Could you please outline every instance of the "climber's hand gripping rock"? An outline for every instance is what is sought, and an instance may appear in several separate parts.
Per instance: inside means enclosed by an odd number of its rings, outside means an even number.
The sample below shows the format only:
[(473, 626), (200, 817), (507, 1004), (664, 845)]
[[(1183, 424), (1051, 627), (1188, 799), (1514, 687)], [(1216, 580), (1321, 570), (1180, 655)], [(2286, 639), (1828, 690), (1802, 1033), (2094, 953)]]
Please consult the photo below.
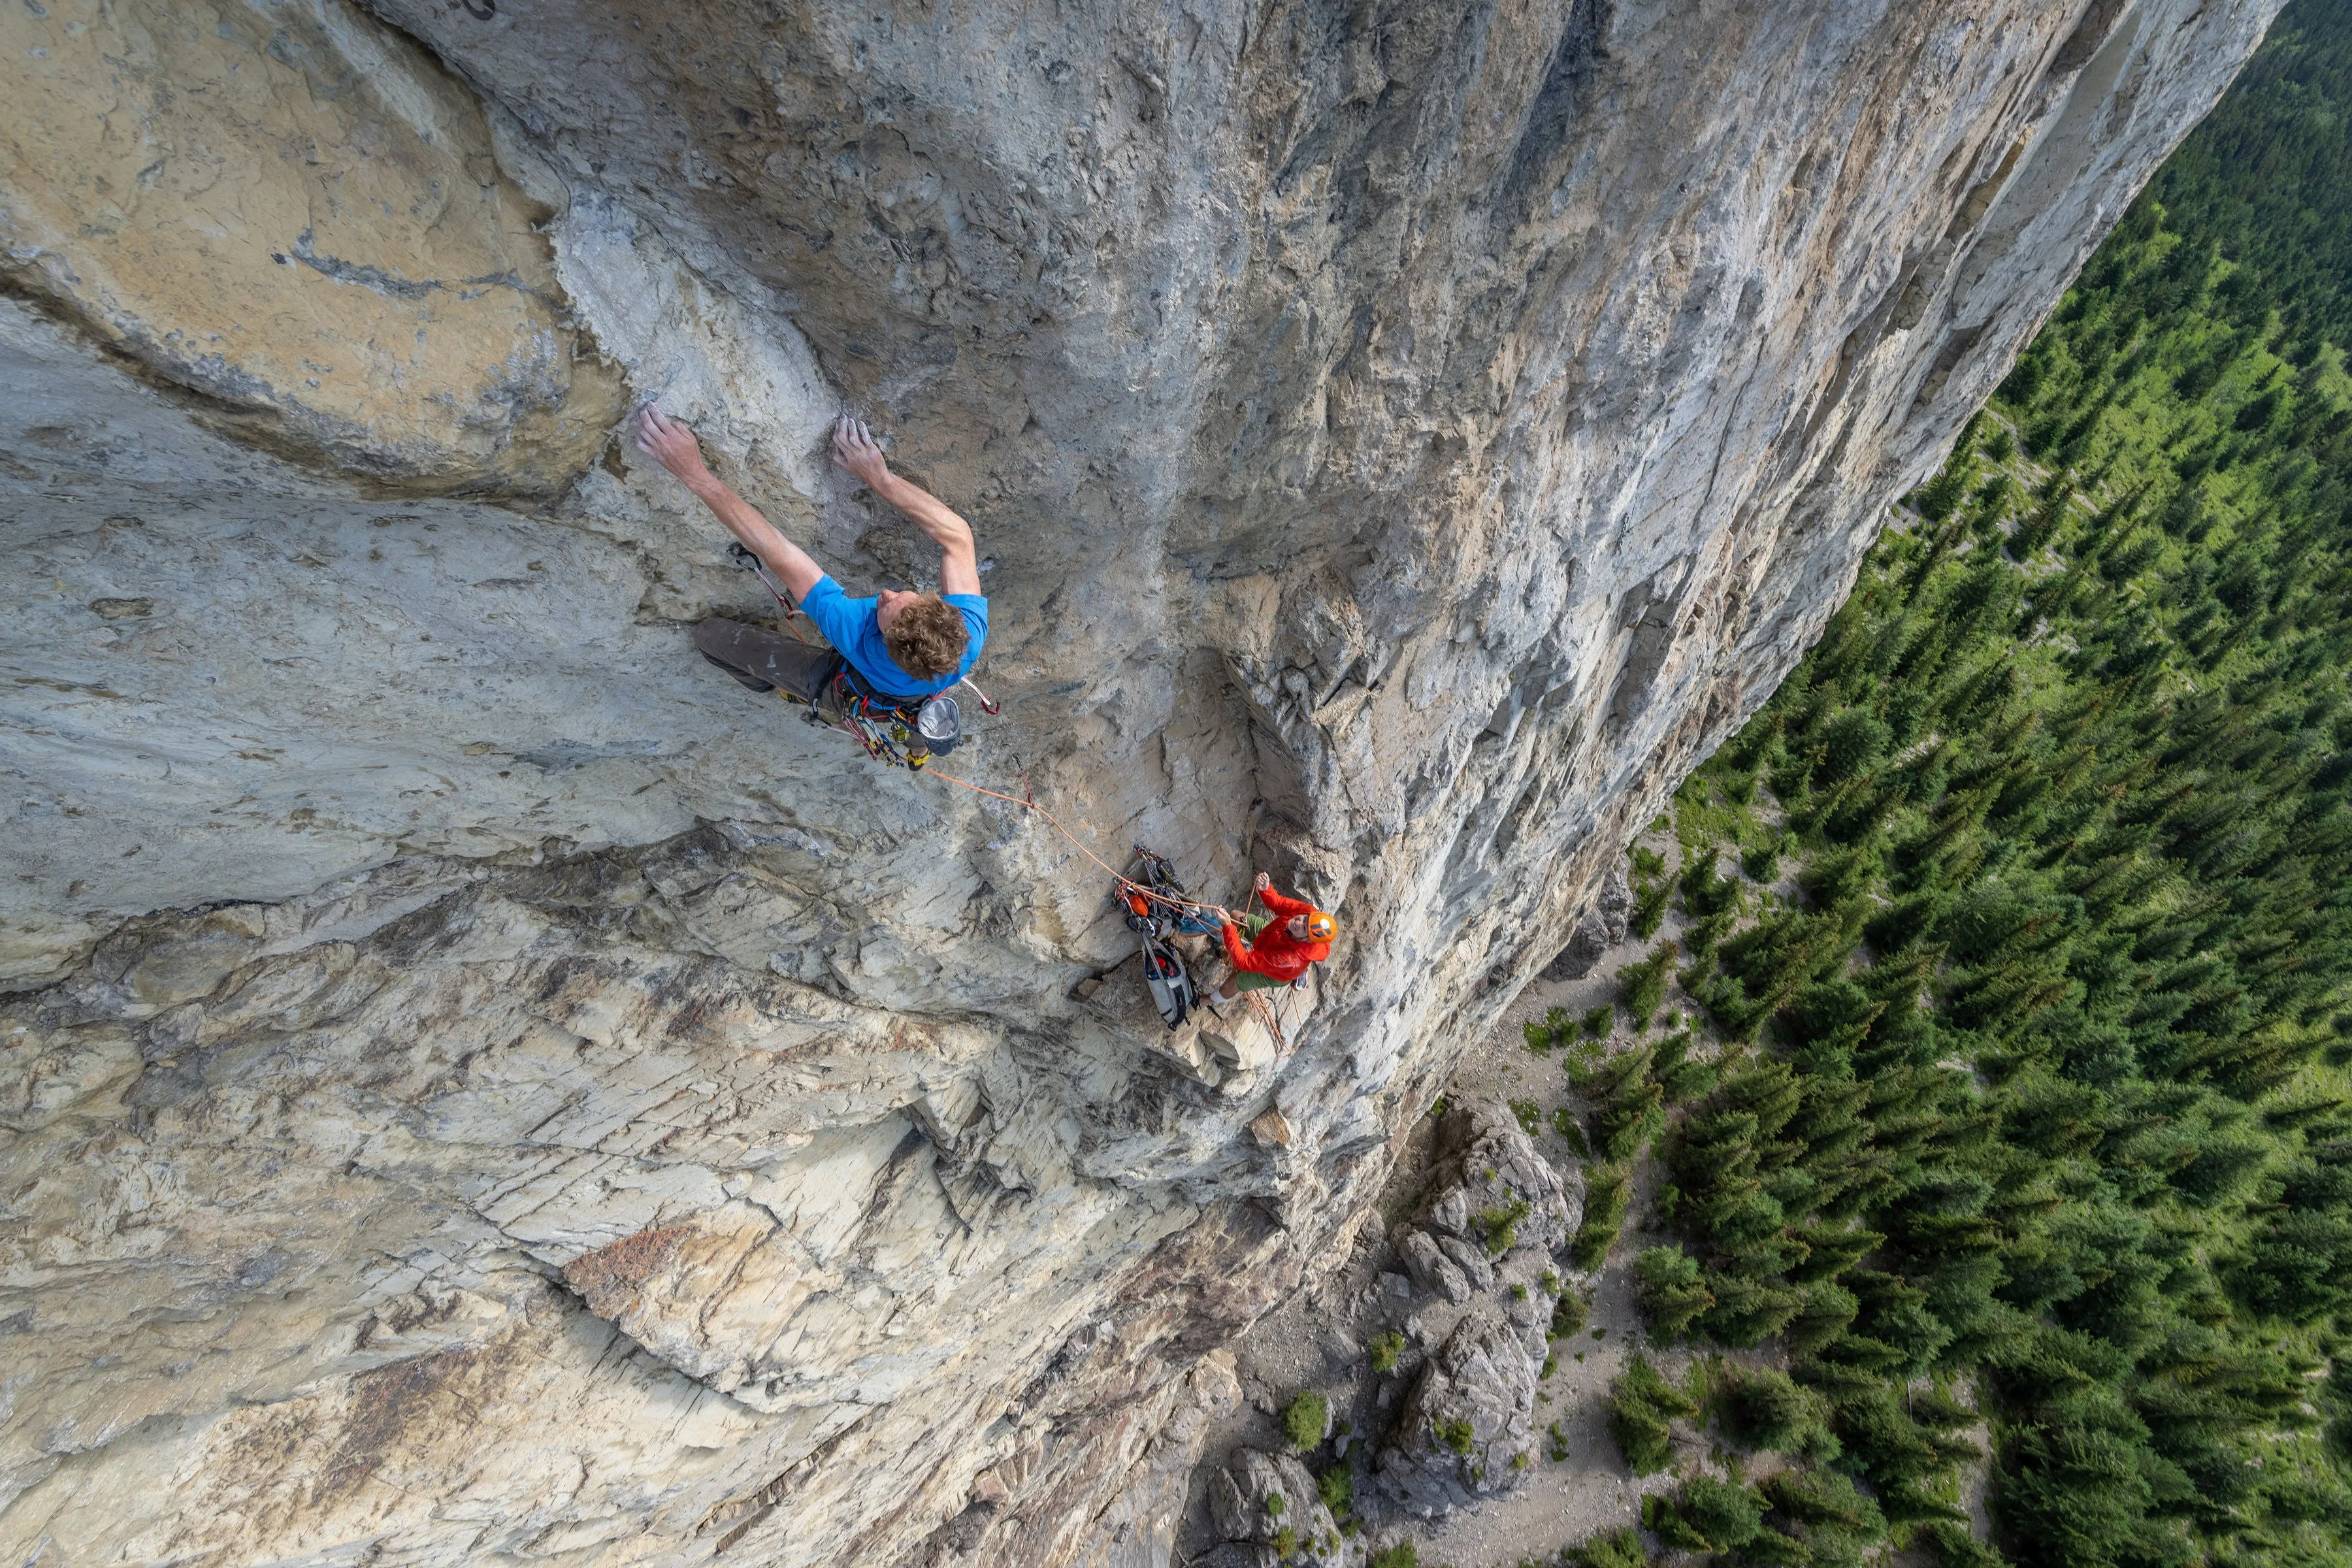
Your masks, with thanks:
[(692, 429), (667, 417), (649, 404), (638, 411), (636, 445), (687, 486), (746, 547), (752, 551), (799, 603), (826, 575), (811, 556), (776, 530), (759, 510), (710, 473)]
[(844, 415), (830, 432), (834, 458), (880, 499), (898, 508), (941, 548), (939, 593), (886, 589), (872, 598), (852, 599), (796, 544), (709, 469), (693, 431), (647, 404), (636, 418), (636, 445), (688, 487), (764, 565), (831, 647), (820, 649), (720, 616), (698, 625), (694, 640), (704, 655), (756, 689), (779, 688), (813, 706), (831, 691), (837, 676), (851, 682), (857, 701), (878, 710), (915, 710), (966, 676), (986, 636), (987, 617), (972, 531), (966, 521), (920, 486), (890, 471), (878, 442), (863, 422)]

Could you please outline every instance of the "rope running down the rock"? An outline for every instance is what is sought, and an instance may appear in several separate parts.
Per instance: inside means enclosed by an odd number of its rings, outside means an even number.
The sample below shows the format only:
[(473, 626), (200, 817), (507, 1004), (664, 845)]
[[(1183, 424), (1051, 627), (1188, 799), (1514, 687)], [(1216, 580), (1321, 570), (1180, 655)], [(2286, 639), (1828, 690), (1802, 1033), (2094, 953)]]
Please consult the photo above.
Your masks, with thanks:
[[(919, 771), (977, 793), (1033, 809), (1046, 818), (1069, 842), (1122, 886), (1146, 899), (1179, 908), (1213, 912), (1224, 921), (1239, 923), (1233, 911), (1217, 905), (1173, 899), (1135, 882), (1103, 861), (1074, 836), (1052, 813), (1033, 801), (989, 790), (929, 767)], [(769, 580), (764, 570), (754, 573), (782, 612), (788, 626), (804, 614), (786, 601)], [(872, 755), (874, 751), (852, 727), (841, 725)], [(992, 707), (982, 693), (983, 706)]]
[(1109, 866), (1084, 844), (1050, 810), (1032, 800), (982, 787), (930, 766), (919, 770), (925, 776), (935, 777), (978, 794), (1029, 808), (1045, 818), (1072, 846), (1112, 877), (1120, 886), (1143, 898), (1180, 910), (1189, 910), (1215, 914), (1222, 921), (1236, 924), (1241, 922), (1234, 911), (1220, 905), (1174, 898), (1137, 882)]

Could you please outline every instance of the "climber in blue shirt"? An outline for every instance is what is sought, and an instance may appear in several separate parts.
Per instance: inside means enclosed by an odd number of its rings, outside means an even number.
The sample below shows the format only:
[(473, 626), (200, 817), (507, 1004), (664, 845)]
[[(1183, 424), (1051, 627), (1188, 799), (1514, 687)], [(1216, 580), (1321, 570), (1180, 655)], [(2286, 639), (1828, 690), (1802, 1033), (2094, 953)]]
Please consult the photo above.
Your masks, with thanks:
[(695, 642), (705, 657), (754, 689), (780, 689), (837, 720), (843, 697), (837, 678), (845, 675), (857, 695), (883, 708), (914, 707), (956, 685), (972, 667), (986, 637), (988, 607), (981, 588), (973, 532), (965, 520), (919, 486), (892, 473), (866, 424), (844, 415), (831, 438), (835, 460), (909, 518), (941, 548), (939, 594), (887, 589), (872, 598), (850, 598), (814, 560), (708, 469), (692, 430), (646, 405), (638, 420), (637, 445), (687, 485), (780, 583), (833, 647), (820, 647), (723, 617), (706, 618), (695, 630)]

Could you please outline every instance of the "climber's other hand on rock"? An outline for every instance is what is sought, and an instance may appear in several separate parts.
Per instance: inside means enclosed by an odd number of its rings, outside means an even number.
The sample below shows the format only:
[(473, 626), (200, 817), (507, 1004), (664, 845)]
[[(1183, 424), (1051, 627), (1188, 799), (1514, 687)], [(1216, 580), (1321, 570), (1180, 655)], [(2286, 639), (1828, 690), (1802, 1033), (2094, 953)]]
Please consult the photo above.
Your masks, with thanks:
[(864, 422), (845, 415), (837, 419), (833, 434), (833, 456), (835, 462), (869, 486), (877, 486), (890, 475), (881, 449)]
[(1261, 871), (1255, 875), (1253, 886), (1255, 889), (1262, 893), (1272, 888), (1270, 874)]
[(636, 445), (689, 487), (710, 484), (711, 478), (694, 433), (683, 424), (667, 418), (649, 404), (640, 410), (637, 421)]

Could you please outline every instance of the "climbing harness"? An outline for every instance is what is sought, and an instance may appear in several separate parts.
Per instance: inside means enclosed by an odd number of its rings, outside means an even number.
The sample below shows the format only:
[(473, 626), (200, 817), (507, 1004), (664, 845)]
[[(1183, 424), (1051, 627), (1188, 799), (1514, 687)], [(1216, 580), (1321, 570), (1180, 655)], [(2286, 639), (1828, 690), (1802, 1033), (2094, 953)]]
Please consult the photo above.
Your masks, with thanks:
[[(924, 698), (905, 698), (875, 690), (858, 678), (845, 658), (837, 658), (829, 680), (829, 696), (843, 716), (840, 725), (873, 760), (883, 765), (921, 770), (934, 755), (952, 751), (962, 738), (961, 707), (953, 697), (941, 693)], [(799, 622), (811, 619), (791, 603), (761, 558), (739, 541), (730, 544), (730, 560), (756, 576), (779, 606), (786, 627), (803, 643), (823, 647), (822, 642), (801, 635)], [(808, 721), (821, 725), (827, 722), (816, 705), (778, 687), (786, 700), (806, 705)], [(973, 684), (984, 711), (992, 714), (1000, 710)]]
[(952, 751), (961, 741), (961, 710), (953, 698), (940, 693), (925, 699), (904, 699), (871, 690), (843, 661), (831, 679), (833, 702), (845, 715), (845, 725), (871, 758), (883, 764), (921, 771), (934, 755)]

